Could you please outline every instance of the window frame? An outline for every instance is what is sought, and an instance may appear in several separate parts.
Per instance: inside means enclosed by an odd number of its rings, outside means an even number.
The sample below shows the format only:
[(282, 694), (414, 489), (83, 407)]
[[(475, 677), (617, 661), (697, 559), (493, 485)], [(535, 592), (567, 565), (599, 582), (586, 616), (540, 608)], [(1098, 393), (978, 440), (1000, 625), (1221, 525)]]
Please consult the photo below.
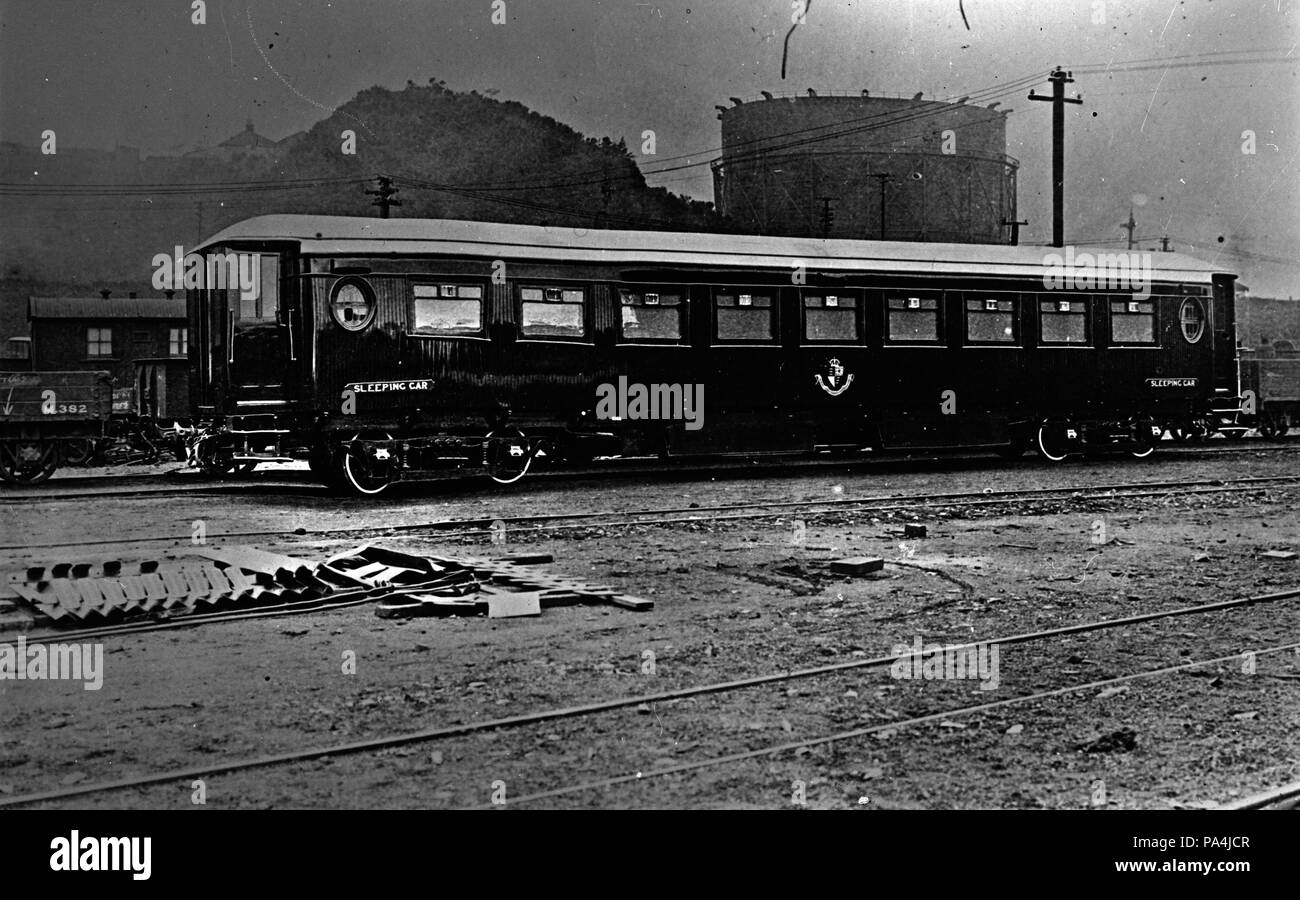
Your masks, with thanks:
[[(86, 360), (115, 359), (116, 355), (113, 351), (113, 326), (86, 326)], [(100, 346), (107, 343), (108, 353), (91, 353), (91, 346)], [(93, 342), (89, 333), (98, 331), (98, 336)], [(107, 333), (107, 342), (102, 336)]]
[[(168, 355), (172, 358), (186, 358), (188, 355), (188, 326), (177, 326), (168, 328)], [(179, 353), (173, 351), (174, 344), (178, 349)]]
[[(1193, 346), (1199, 344), (1209, 329), (1209, 318), (1206, 306), (1202, 301), (1201, 297), (1193, 294), (1184, 297), (1178, 311), (1178, 321), (1180, 333), (1187, 344)], [(1198, 311), (1200, 318), (1200, 326), (1194, 338), (1189, 338), (1187, 334), (1186, 323), (1184, 319), (1184, 312), (1192, 303)]]
[[(781, 333), (780, 304), (781, 290), (780, 286), (766, 285), (711, 285), (710, 290), (710, 306), (711, 336), (710, 347), (781, 347), (782, 343)], [(739, 299), (742, 294), (762, 295), (770, 298), (769, 313), (769, 336), (765, 338), (722, 338), (719, 334), (719, 310), (724, 309), (743, 309), (739, 304)], [(719, 307), (718, 300), (721, 295), (735, 295), (737, 305), (733, 307)]]
[[(593, 345), (591, 314), (594, 297), (593, 285), (589, 282), (569, 281), (555, 279), (543, 281), (522, 281), (516, 283), (514, 293), (514, 305), (517, 340), (523, 342)], [(582, 290), (583, 298), (579, 304), (581, 308), (582, 334), (578, 336), (562, 335), (530, 335), (525, 331), (524, 308), (525, 303), (538, 303), (558, 305), (575, 305), (572, 301), (524, 300), (523, 292), (530, 289), (542, 290), (544, 299), (546, 290)]]
[[(866, 344), (866, 315), (867, 299), (865, 290), (854, 288), (814, 288), (802, 287), (797, 294), (800, 311), (799, 346), (822, 347), (860, 347)], [(832, 308), (824, 305), (817, 307), (810, 307), (806, 304), (810, 296), (822, 298), (823, 302), (830, 296), (852, 299), (854, 303), (854, 336), (850, 341), (842, 338), (821, 339), (808, 337), (808, 310), (813, 309), (825, 310)]]
[[(258, 250), (247, 251), (226, 249), (224, 253), (240, 255), (246, 254), (256, 256), (258, 261), (258, 295), (253, 299), (255, 315), (244, 316), (242, 291), (238, 287), (226, 289), (228, 302), (235, 311), (237, 320), (244, 324), (267, 324), (278, 323), (281, 300), (280, 292), (283, 259), (281, 253)], [(273, 261), (274, 277), (268, 281), (274, 285), (275, 297), (275, 307), (268, 316), (265, 309), (266, 288), (267, 281), (264, 262), (269, 259)], [(335, 285), (331, 285), (329, 297), (331, 318), (333, 318), (332, 307)], [(373, 299), (373, 288), (371, 294)]]
[[(616, 282), (610, 285), (618, 311), (617, 342), (619, 346), (687, 347), (691, 345), (691, 312), (692, 284), (678, 284), (654, 282)], [(643, 299), (647, 293), (678, 293), (682, 299), (677, 305), (678, 315), (678, 335), (674, 338), (627, 336), (624, 331), (623, 306), (665, 308), (656, 304), (646, 304)], [(642, 302), (631, 304), (623, 304), (624, 291), (639, 294)]]
[[(1022, 318), (1023, 307), (1021, 293), (1012, 291), (962, 291), (958, 293), (961, 299), (962, 325), (962, 347), (989, 349), (1024, 349), (1025, 344), (1023, 331)], [(970, 317), (972, 313), (979, 315), (988, 315), (991, 311), (987, 310), (986, 304), (989, 299), (1000, 303), (1006, 301), (1011, 303), (1010, 313), (1012, 329), (1012, 337), (1007, 340), (982, 340), (971, 338)], [(982, 307), (977, 310), (971, 310), (968, 305), (971, 300), (978, 301)], [(1004, 315), (1004, 311), (998, 310), (995, 315)]]
[[(423, 275), (406, 280), (411, 289), (407, 301), (407, 315), (405, 333), (411, 337), (426, 339), (471, 340), (487, 340), (488, 315), (491, 286), (483, 280), (464, 276), (428, 276)], [(416, 330), (416, 306), (418, 301), (450, 299), (441, 296), (444, 286), (467, 287), (476, 287), (480, 288), (479, 307), (479, 327), (475, 330), (434, 332)], [(431, 286), (437, 288), (439, 296), (435, 298), (417, 297), (415, 289), (420, 286)]]
[[(1091, 294), (1037, 293), (1030, 295), (1034, 297), (1037, 347), (1052, 349), (1096, 349), (1096, 341), (1094, 332), (1093, 315), (1094, 306)], [(1068, 313), (1068, 315), (1081, 315), (1084, 326), (1084, 340), (1080, 342), (1066, 342), (1049, 340), (1044, 337), (1043, 318), (1044, 314), (1063, 315), (1058, 309), (1046, 314), (1042, 307), (1043, 303), (1050, 301), (1055, 305), (1063, 299), (1071, 303), (1080, 302), (1084, 307), (1081, 313)]]
[[(373, 324), (377, 316), (378, 301), (376, 289), (365, 276), (349, 274), (340, 276), (328, 287), (327, 310), (333, 324), (348, 333), (358, 334), (365, 331)], [(369, 311), (359, 324), (351, 326), (345, 324), (336, 316), (335, 303), (339, 292), (347, 285), (356, 286), (366, 298), (369, 304)], [(261, 297), (258, 301), (260, 310)]]
[[(1117, 348), (1144, 349), (1161, 349), (1160, 314), (1159, 316), (1160, 298), (1153, 294), (1146, 299), (1136, 301), (1129, 299), (1130, 295), (1106, 294), (1107, 331), (1109, 346)], [(1152, 339), (1148, 341), (1124, 341), (1116, 339), (1114, 327), (1117, 313), (1113, 310), (1113, 303), (1123, 303), (1126, 307), (1130, 302), (1149, 303), (1151, 307), (1151, 313), (1120, 312), (1119, 316), (1150, 316), (1152, 327)]]
[[(881, 342), (883, 347), (898, 347), (943, 349), (948, 347), (946, 331), (945, 298), (949, 292), (939, 288), (884, 288), (880, 290), (882, 318)], [(906, 301), (914, 297), (923, 301), (934, 299), (935, 329), (936, 338), (932, 340), (922, 340), (914, 338), (900, 338), (896, 339), (891, 337), (891, 301), (896, 300)], [(907, 311), (909, 307), (904, 307), (899, 311)]]

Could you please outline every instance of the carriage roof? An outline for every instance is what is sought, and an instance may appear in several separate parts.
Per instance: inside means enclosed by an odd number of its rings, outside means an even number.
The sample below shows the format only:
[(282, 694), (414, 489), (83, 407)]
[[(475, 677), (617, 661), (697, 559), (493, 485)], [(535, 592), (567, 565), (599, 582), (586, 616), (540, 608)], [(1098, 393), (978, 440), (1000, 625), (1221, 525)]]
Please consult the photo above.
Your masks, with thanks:
[[(389, 219), (291, 214), (257, 216), (232, 224), (195, 248), (196, 253), (237, 242), (294, 241), (304, 255), (384, 256), (450, 255), (547, 261), (727, 268), (783, 268), (804, 264), (817, 269), (931, 275), (951, 274), (1042, 277), (1054, 254), (1064, 259), (1066, 250), (1051, 247), (778, 237), (741, 234), (613, 230), (436, 219)], [(1214, 274), (1227, 274), (1229, 270), (1183, 254), (1150, 252), (1152, 280), (1209, 284)], [(1111, 248), (1075, 248), (1076, 255), (1121, 254), (1127, 252)], [(1072, 271), (1085, 275), (1088, 269), (1080, 267)]]

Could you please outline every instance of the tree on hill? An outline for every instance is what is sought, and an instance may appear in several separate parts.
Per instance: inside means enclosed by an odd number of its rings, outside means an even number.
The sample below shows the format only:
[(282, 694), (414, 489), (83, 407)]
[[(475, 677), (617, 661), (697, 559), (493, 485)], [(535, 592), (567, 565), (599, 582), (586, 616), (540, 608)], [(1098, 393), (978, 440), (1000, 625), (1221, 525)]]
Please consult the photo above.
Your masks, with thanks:
[[(648, 186), (625, 142), (585, 137), (573, 129), (514, 101), (499, 101), (475, 92), (453, 92), (433, 80), (423, 88), (409, 82), (404, 91), (369, 88), (315, 126), (286, 154), (276, 173), (285, 178), (340, 177), (370, 178), (380, 173), (394, 177), (401, 192), (401, 217), (455, 218), (593, 227), (713, 230), (720, 226), (711, 205)], [(293, 195), (294, 210), (339, 214), (368, 214), (367, 199), (359, 190), (354, 196), (327, 188)], [(343, 154), (341, 134), (347, 129), (356, 133), (356, 155)]]

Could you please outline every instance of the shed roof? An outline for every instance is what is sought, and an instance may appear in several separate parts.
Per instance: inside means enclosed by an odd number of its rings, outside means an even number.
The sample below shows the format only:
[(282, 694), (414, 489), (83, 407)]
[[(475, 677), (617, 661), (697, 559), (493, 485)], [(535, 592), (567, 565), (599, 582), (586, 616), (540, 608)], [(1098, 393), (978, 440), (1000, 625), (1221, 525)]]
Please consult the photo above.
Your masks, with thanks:
[(65, 318), (88, 319), (116, 318), (153, 319), (184, 319), (188, 316), (185, 297), (162, 298), (45, 297), (29, 297), (29, 318)]

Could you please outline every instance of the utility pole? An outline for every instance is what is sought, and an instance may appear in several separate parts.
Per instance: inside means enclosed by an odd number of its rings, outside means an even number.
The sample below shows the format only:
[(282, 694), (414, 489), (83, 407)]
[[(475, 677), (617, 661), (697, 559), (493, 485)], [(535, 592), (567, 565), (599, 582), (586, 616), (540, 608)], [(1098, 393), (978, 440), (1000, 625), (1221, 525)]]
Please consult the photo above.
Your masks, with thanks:
[(870, 173), (868, 177), (877, 178), (880, 182), (880, 228), (879, 239), (884, 241), (886, 232), (886, 186), (888, 182), (892, 180), (893, 176), (888, 173)]
[(819, 197), (818, 199), (822, 202), (821, 221), (821, 225), (824, 239), (829, 237), (831, 228), (834, 223), (835, 215), (832, 205), (835, 199), (831, 197)]
[(1071, 75), (1058, 66), (1048, 77), (1054, 89), (1051, 97), (1036, 95), (1032, 89), (1027, 99), (1038, 101), (1048, 101), (1053, 103), (1052, 135), (1053, 147), (1052, 167), (1053, 171), (1053, 247), (1064, 247), (1063, 233), (1064, 171), (1064, 103), (1082, 104), (1082, 97), (1070, 98), (1065, 97), (1065, 84), (1074, 82)]
[(389, 176), (379, 175), (375, 178), (379, 189), (366, 191), (365, 193), (377, 197), (370, 205), (380, 207), (380, 217), (385, 219), (389, 218), (389, 210), (391, 206), (402, 206), (401, 200), (393, 199), (399, 190), (393, 186), (393, 179)]
[(1134, 244), (1134, 232), (1136, 225), (1132, 207), (1130, 207), (1130, 214), (1127, 222), (1121, 224), (1121, 228), (1127, 231), (1127, 249), (1132, 252)]

